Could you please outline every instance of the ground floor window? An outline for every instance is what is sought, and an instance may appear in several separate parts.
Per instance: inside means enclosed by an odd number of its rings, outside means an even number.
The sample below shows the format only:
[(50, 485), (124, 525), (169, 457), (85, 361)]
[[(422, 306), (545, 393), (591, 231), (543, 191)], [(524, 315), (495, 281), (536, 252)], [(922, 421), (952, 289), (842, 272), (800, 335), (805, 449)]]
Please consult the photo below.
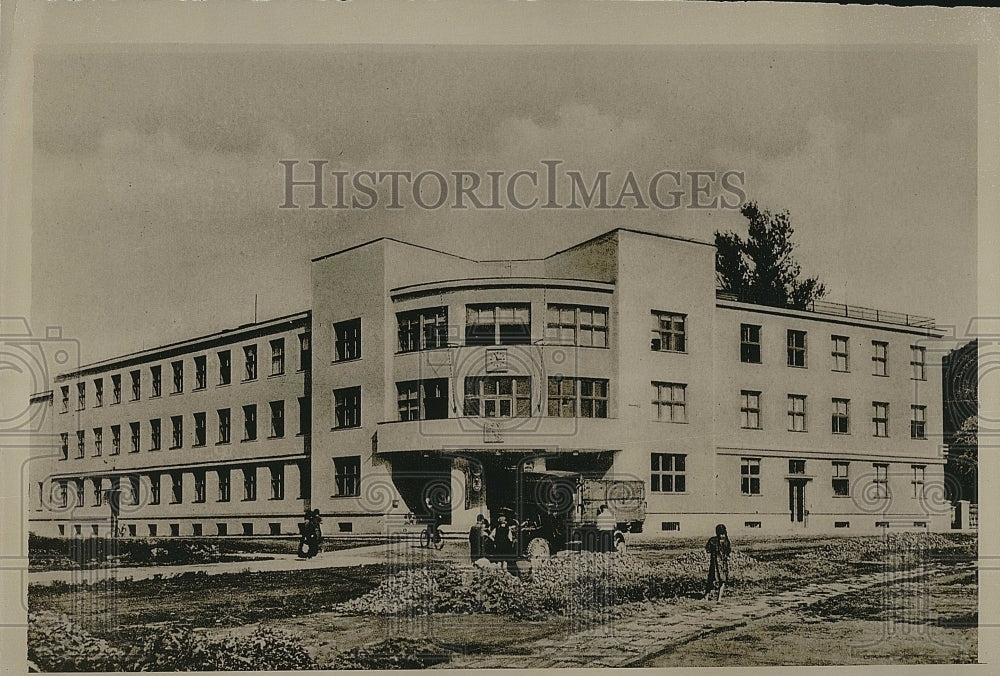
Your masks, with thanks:
[(360, 486), (361, 460), (360, 456), (348, 456), (350, 457), (334, 458), (335, 474), (335, 487), (336, 491), (335, 495), (339, 497), (356, 496), (360, 495)]
[(745, 495), (758, 495), (761, 493), (760, 480), (760, 458), (741, 458), (741, 492)]
[(686, 456), (682, 454), (651, 453), (651, 471), (650, 488), (651, 492), (672, 493), (682, 493), (686, 491)]
[(850, 494), (849, 471), (849, 462), (832, 462), (832, 486), (834, 496), (843, 497), (848, 497)]

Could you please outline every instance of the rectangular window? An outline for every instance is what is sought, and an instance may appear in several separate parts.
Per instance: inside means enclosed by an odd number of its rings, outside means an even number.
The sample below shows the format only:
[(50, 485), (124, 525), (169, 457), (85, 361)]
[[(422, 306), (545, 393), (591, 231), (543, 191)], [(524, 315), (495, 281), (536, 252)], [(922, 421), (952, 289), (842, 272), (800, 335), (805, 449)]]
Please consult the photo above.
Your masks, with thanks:
[(531, 342), (530, 304), (479, 304), (466, 306), (466, 318), (465, 341), (466, 345), (525, 345)]
[(244, 376), (244, 381), (251, 381), (257, 379), (257, 346), (253, 343), (252, 345), (243, 346), (245, 367)]
[(447, 379), (432, 379), (424, 381), (408, 381), (397, 383), (397, 410), (400, 421), (410, 421), (424, 419), (442, 419), (448, 417), (448, 386)]
[(341, 497), (356, 496), (360, 495), (361, 461), (360, 456), (348, 456), (350, 457), (335, 458), (333, 459), (335, 467), (335, 488), (337, 497)]
[(807, 364), (806, 343), (806, 331), (790, 330), (787, 330), (787, 364), (791, 367), (800, 367), (805, 368)]
[(912, 416), (911, 421), (911, 439), (925, 439), (926, 427), (926, 406), (918, 405), (911, 405), (911, 412)]
[(531, 417), (531, 381), (529, 377), (495, 376), (469, 376), (465, 380), (464, 414), (467, 416), (496, 418)]
[(172, 384), (173, 386), (172, 393), (182, 393), (184, 389), (184, 376), (183, 361), (176, 361), (171, 363), (172, 371)]
[(171, 504), (179, 504), (183, 502), (183, 476), (181, 472), (173, 472), (170, 474), (171, 478)]
[(276, 500), (283, 500), (285, 493), (285, 473), (283, 465), (278, 464), (270, 466), (271, 499)]
[(141, 396), (141, 371), (137, 370), (130, 371), (131, 388), (132, 394), (131, 401), (138, 401)]
[(805, 474), (806, 468), (806, 461), (802, 459), (789, 459), (788, 464), (788, 473), (791, 475), (800, 475)]
[(183, 444), (183, 416), (171, 416), (171, 449), (181, 448)]
[(161, 396), (162, 390), (162, 370), (161, 366), (158, 365), (150, 367), (151, 375), (151, 397), (157, 397)]
[(681, 454), (650, 453), (651, 467), (650, 490), (657, 493), (686, 493), (686, 456)]
[(833, 495), (839, 497), (849, 497), (850, 493), (849, 466), (849, 462), (842, 462), (834, 461), (832, 464), (832, 481)]
[(111, 376), (112, 382), (112, 404), (117, 404), (121, 403), (121, 374), (116, 374)]
[(741, 491), (743, 495), (758, 495), (761, 493), (760, 486), (760, 458), (741, 458)]
[(741, 324), (741, 362), (746, 363), (761, 363), (761, 325)]
[(219, 493), (218, 502), (229, 502), (231, 498), (231, 470), (227, 468), (217, 470)]
[(888, 477), (888, 464), (882, 463), (873, 463), (875, 474), (873, 481), (875, 498), (889, 498)]
[(119, 455), (121, 450), (121, 425), (111, 425), (112, 439), (112, 446), (111, 455)]
[(667, 351), (682, 352), (686, 351), (686, 315), (675, 313), (652, 311), (654, 323), (653, 330), (653, 337), (651, 341), (651, 350), (656, 351)]
[(335, 417), (335, 429), (361, 427), (361, 387), (351, 387), (333, 390)]
[(398, 337), (398, 348), (400, 352), (408, 352), (446, 347), (448, 343), (448, 315), (446, 307), (436, 307), (401, 313), (397, 313)]
[(85, 431), (77, 431), (77, 458), (81, 458), (85, 457)]
[(141, 447), (141, 437), (140, 422), (130, 422), (130, 429), (131, 451), (129, 452), (135, 453), (139, 452)]
[(305, 371), (311, 368), (311, 333), (303, 333), (298, 335), (300, 348), (299, 353), (299, 370)]
[(161, 502), (161, 474), (149, 474), (150, 486), (150, 504), (157, 505)]
[(347, 361), (361, 358), (362, 350), (361, 319), (357, 318), (333, 324), (335, 351), (335, 361)]
[(193, 474), (194, 478), (194, 490), (195, 494), (194, 498), (194, 502), (198, 503), (202, 503), (206, 502), (206, 474), (204, 470), (195, 470)]
[(683, 423), (687, 422), (686, 409), (686, 384), (659, 382), (653, 382), (654, 395), (653, 406), (656, 413), (656, 421)]
[(69, 411), (69, 386), (62, 386), (61, 388), (62, 410), (63, 414)]
[(78, 392), (78, 397), (77, 410), (81, 410), (85, 409), (86, 403), (86, 382), (81, 382), (77, 384)]
[(760, 419), (760, 392), (753, 390), (740, 390), (740, 415), (742, 418), (741, 428), (749, 430), (758, 430), (761, 428)]
[(915, 380), (926, 380), (925, 366), (926, 352), (926, 348), (919, 346), (911, 346), (912, 355), (911, 358), (911, 370), (912, 368), (911, 378)]
[(274, 401), (269, 403), (271, 424), (270, 429), (270, 438), (282, 438), (285, 434), (285, 419), (284, 410), (285, 412), (284, 400)]
[(911, 465), (912, 475), (913, 498), (922, 498), (923, 496), (924, 486), (926, 474), (926, 465)]
[(548, 416), (553, 417), (571, 417), (606, 418), (608, 409), (608, 381), (604, 379), (576, 378), (567, 378), (559, 376), (549, 376), (548, 381)]
[(244, 416), (244, 432), (243, 441), (253, 441), (257, 439), (257, 405), (247, 405), (242, 407)]
[(283, 375), (285, 371), (285, 355), (284, 348), (285, 340), (283, 338), (270, 341), (271, 355), (271, 375)]
[(161, 449), (161, 423), (160, 419), (152, 419), (150, 423), (151, 443), (150, 448), (151, 451), (156, 451)]
[(76, 505), (79, 507), (83, 507), (85, 504), (85, 481), (82, 479), (78, 479), (75, 481)]
[(299, 429), (298, 434), (303, 435), (310, 434), (311, 428), (311, 402), (309, 397), (298, 397), (299, 415)]
[(880, 341), (872, 341), (873, 349), (874, 354), (872, 358), (874, 367), (873, 375), (880, 376), (888, 376), (888, 343)]
[(68, 433), (60, 433), (60, 447), (61, 459), (65, 460), (68, 459)]
[(193, 413), (194, 421), (194, 442), (193, 446), (198, 447), (206, 445), (207, 435), (206, 430), (207, 424), (205, 412)]
[(231, 439), (231, 414), (230, 409), (221, 409), (217, 411), (218, 415), (218, 443), (223, 444), (230, 443)]
[(102, 506), (103, 502), (103, 479), (99, 478), (92, 479), (93, 503), (94, 506)]
[(103, 406), (103, 381), (102, 377), (94, 380), (95, 400), (94, 406), (99, 407)]
[(849, 372), (849, 337), (831, 335), (832, 348), (833, 366), (832, 370), (839, 372)]
[(229, 349), (218, 353), (219, 373), (219, 385), (229, 385), (231, 382), (232, 373), (231, 372), (231, 353)]
[(831, 430), (833, 434), (849, 434), (850, 430), (850, 399), (832, 398), (832, 409), (831, 420), (832, 428)]
[(130, 500), (129, 498), (129, 504), (135, 506), (140, 504), (140, 481), (138, 476), (134, 475), (129, 477), (128, 476)]
[(257, 483), (256, 468), (253, 467), (243, 468), (244, 497), (243, 501), (255, 501), (257, 493)]
[(97, 428), (93, 428), (94, 440), (94, 456), (102, 456), (103, 436), (103, 429), (99, 427)]
[(873, 402), (873, 425), (875, 437), (889, 437), (889, 404), (885, 402)]
[(207, 360), (205, 356), (194, 356), (195, 372), (195, 390), (201, 390), (206, 388), (207, 384)]
[(806, 432), (806, 395), (788, 394), (788, 405), (789, 431)]
[(608, 309), (604, 307), (579, 306), (550, 304), (547, 309), (546, 342), (555, 344), (600, 347), (608, 347)]

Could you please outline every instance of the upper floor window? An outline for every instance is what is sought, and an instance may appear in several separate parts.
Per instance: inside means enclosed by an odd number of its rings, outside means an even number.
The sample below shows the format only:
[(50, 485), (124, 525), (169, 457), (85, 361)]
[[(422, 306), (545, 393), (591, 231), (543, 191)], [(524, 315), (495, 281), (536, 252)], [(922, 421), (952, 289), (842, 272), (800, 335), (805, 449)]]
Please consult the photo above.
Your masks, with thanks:
[(573, 417), (606, 418), (608, 405), (608, 383), (607, 379), (571, 378), (551, 375), (548, 379), (548, 415), (552, 417)]
[(347, 361), (361, 358), (362, 352), (361, 318), (357, 318), (333, 324), (334, 333), (335, 361)]
[(885, 402), (873, 402), (873, 420), (874, 436), (879, 437), (888, 437), (889, 409), (889, 404)]
[(741, 427), (747, 429), (761, 429), (761, 406), (760, 402), (761, 392), (757, 391), (741, 390)]
[(77, 431), (77, 458), (81, 458), (85, 457), (85, 431)]
[(60, 447), (61, 459), (65, 460), (68, 459), (68, 433), (60, 433)]
[(130, 374), (132, 397), (132, 401), (138, 401), (141, 396), (141, 372), (138, 370), (132, 370)]
[(197, 356), (194, 358), (195, 368), (195, 390), (205, 389), (207, 385), (207, 360), (205, 356)]
[(603, 307), (593, 307), (549, 304), (547, 310), (546, 341), (558, 344), (600, 347), (608, 347), (608, 309)]
[(94, 406), (99, 407), (103, 406), (103, 384), (104, 382), (102, 378), (94, 379), (95, 401)]
[(112, 382), (112, 404), (119, 404), (121, 401), (121, 374), (116, 374), (111, 376)]
[(789, 431), (795, 431), (802, 432), (806, 431), (806, 395), (788, 394), (788, 405)]
[(841, 398), (832, 398), (831, 430), (833, 434), (848, 434), (850, 426), (850, 400)]
[(162, 370), (161, 366), (157, 365), (150, 368), (151, 374), (151, 397), (157, 397), (161, 396), (162, 388)]
[(467, 345), (509, 345), (530, 344), (531, 340), (530, 304), (477, 304), (466, 306), (466, 318), (465, 341)]
[(230, 443), (231, 437), (231, 411), (228, 409), (218, 409), (218, 444), (225, 444)]
[(229, 385), (231, 382), (231, 353), (229, 349), (218, 353), (219, 373), (219, 385)]
[(399, 420), (406, 421), (425, 419), (442, 419), (448, 417), (448, 383), (446, 378), (421, 381), (409, 381), (397, 383), (397, 405)]
[(194, 447), (205, 446), (207, 437), (206, 430), (206, 412), (198, 412), (193, 414), (194, 420)]
[(173, 393), (182, 393), (184, 389), (184, 374), (183, 361), (176, 361), (171, 363), (172, 373)]
[(787, 332), (787, 365), (791, 367), (806, 367), (807, 363), (807, 355), (806, 332), (802, 331), (789, 329)]
[(911, 358), (911, 367), (912, 371), (911, 378), (915, 380), (926, 380), (925, 366), (926, 348), (919, 346), (911, 346), (912, 355)]
[(156, 451), (161, 449), (161, 419), (150, 420), (150, 430), (151, 434), (150, 449), (152, 451)]
[(682, 352), (686, 351), (686, 315), (675, 313), (653, 311), (654, 326), (651, 347), (652, 351), (667, 351)]
[(257, 376), (257, 346), (254, 344), (243, 346), (245, 366), (244, 379), (246, 381), (256, 380)]
[(831, 370), (841, 372), (849, 372), (849, 338), (844, 336), (831, 335), (833, 366)]
[(78, 392), (78, 399), (77, 410), (81, 410), (85, 409), (86, 403), (86, 382), (81, 382), (77, 384)]
[(660, 421), (680, 423), (687, 422), (686, 411), (686, 384), (659, 382), (652, 382), (655, 398), (652, 403), (656, 412), (656, 420)]
[(335, 428), (352, 428), (361, 426), (361, 387), (334, 389)]
[(131, 447), (130, 452), (135, 453), (139, 453), (141, 446), (141, 430), (139, 422), (130, 422), (130, 435)]
[(651, 467), (650, 488), (651, 492), (666, 493), (682, 493), (686, 491), (686, 456), (682, 454), (650, 453)]
[(94, 456), (101, 456), (103, 448), (103, 428), (98, 427), (93, 429), (94, 441)]
[(911, 422), (911, 439), (926, 439), (926, 406), (918, 405), (912, 405), (911, 408), (912, 417)]
[(111, 425), (112, 437), (112, 448), (111, 455), (119, 455), (121, 448), (121, 425)]
[(872, 359), (874, 367), (873, 375), (880, 376), (888, 376), (888, 343), (881, 341), (872, 341), (873, 349), (874, 353)]
[(311, 368), (311, 333), (303, 333), (298, 335), (299, 341), (299, 369), (304, 371)]
[(243, 405), (244, 421), (244, 432), (243, 441), (253, 441), (257, 439), (257, 405)]
[(832, 464), (832, 486), (834, 496), (843, 497), (848, 497), (850, 494), (849, 463), (844, 461), (834, 461)]
[(464, 415), (469, 416), (496, 417), (531, 417), (531, 381), (529, 377), (498, 376), (470, 376), (465, 379)]
[(408, 352), (446, 347), (448, 343), (448, 313), (446, 307), (435, 307), (406, 312), (397, 313), (399, 352)]
[(283, 338), (270, 340), (271, 356), (271, 375), (283, 375), (285, 371), (285, 342)]
[(283, 400), (270, 402), (271, 425), (270, 438), (280, 438), (284, 437), (285, 431), (285, 408)]
[(69, 401), (70, 397), (69, 392), (70, 389), (68, 385), (66, 386), (61, 386), (62, 413), (68, 412), (69, 408)]
[(761, 325), (741, 324), (741, 346), (740, 350), (741, 362), (746, 363), (761, 363)]
[(181, 448), (183, 444), (183, 416), (171, 416), (171, 448), (174, 449)]

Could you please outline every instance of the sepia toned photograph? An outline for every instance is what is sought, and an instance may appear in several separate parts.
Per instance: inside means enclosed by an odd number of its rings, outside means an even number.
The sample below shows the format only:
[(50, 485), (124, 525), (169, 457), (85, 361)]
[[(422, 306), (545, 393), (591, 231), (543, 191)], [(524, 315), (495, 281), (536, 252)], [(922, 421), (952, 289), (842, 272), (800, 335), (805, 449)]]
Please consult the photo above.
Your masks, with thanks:
[[(3, 545), (23, 642), (3, 661), (32, 672), (236, 671), (980, 665), (981, 661), (980, 449), (980, 379), (1000, 324), (982, 311), (982, 53), (971, 43), (728, 43), (474, 40), (435, 42), (410, 32), (395, 40), (351, 41), (41, 40), (30, 48), (27, 194), (21, 198), (30, 252), (25, 315), (3, 309), (0, 361), (22, 399), (1, 422), (21, 512)], [(41, 14), (84, 11), (56, 3)]]

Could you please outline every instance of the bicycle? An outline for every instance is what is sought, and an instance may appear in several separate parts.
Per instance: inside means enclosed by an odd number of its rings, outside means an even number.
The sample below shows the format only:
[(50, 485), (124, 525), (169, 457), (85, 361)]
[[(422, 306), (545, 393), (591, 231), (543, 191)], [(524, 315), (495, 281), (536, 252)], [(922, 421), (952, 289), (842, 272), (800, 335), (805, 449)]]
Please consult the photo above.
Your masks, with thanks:
[(438, 550), (443, 549), (444, 543), (443, 535), (435, 522), (429, 522), (420, 535), (420, 548), (428, 548), (432, 546)]

